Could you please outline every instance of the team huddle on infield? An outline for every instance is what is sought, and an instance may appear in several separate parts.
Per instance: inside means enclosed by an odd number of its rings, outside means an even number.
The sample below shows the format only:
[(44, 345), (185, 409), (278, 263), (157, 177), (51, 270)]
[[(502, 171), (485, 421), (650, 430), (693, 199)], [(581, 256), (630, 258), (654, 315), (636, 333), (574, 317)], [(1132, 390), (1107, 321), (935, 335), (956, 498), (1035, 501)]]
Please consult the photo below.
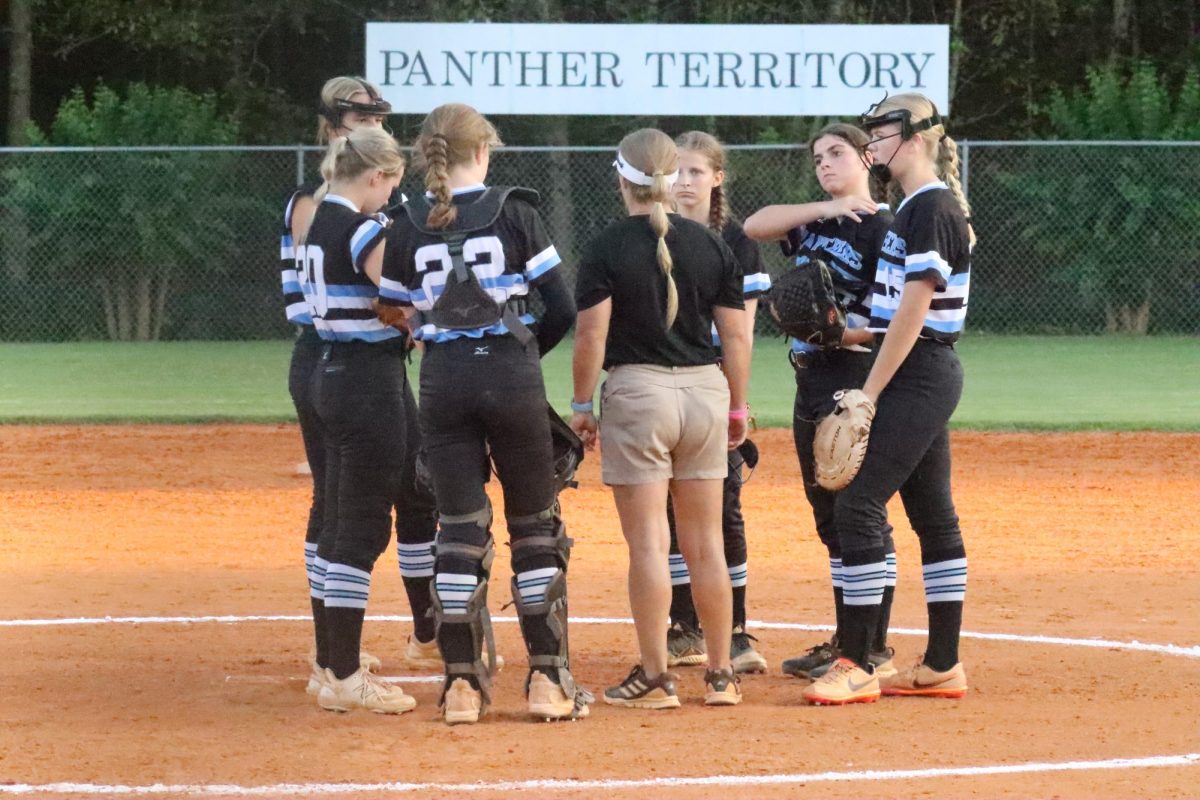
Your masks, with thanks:
[[(572, 548), (558, 501), (585, 452), (597, 449), (628, 549), (628, 591), (640, 659), (627, 675), (599, 695), (609, 705), (650, 709), (679, 708), (677, 666), (704, 665), (705, 705), (732, 706), (742, 701), (742, 675), (768, 670), (747, 627), (748, 555), (740, 489), (757, 462), (747, 398), (755, 314), (760, 298), (787, 335), (796, 379), (793, 431), (800, 471), (818, 535), (828, 551), (836, 626), (830, 639), (783, 663), (783, 672), (806, 681), (801, 697), (814, 706), (874, 702), (884, 695), (962, 698), (968, 686), (958, 651), (968, 562), (951, 493), (948, 424), (962, 393), (962, 369), (954, 346), (965, 324), (973, 231), (958, 177), (957, 149), (933, 103), (919, 93), (885, 97), (855, 124), (827, 124), (807, 143), (824, 197), (804, 204), (766, 206), (739, 223), (730, 213), (724, 147), (709, 133), (636, 129), (616, 147), (614, 185), (627, 212), (586, 245), (571, 290), (532, 189), (487, 185), (491, 152), (502, 143), (494, 125), (468, 105), (443, 104), (426, 116), (412, 150), (427, 191), (410, 199), (397, 193), (407, 165), (400, 145), (382, 125), (391, 107), (367, 80), (338, 76), (322, 88), (317, 138), (327, 146), (319, 185), (301, 186), (287, 199), (280, 245), (286, 317), (298, 328), (288, 379), (314, 484), (304, 545), (314, 642), (307, 689), (322, 709), (400, 714), (414, 709), (417, 700), (377, 675), (381, 662), (360, 647), (373, 570), (395, 530), (399, 568), (414, 621), (402, 658), (406, 667), (444, 673), (437, 710), (447, 724), (477, 723), (492, 703), (492, 676), (503, 663), (493, 643), (488, 594), (495, 549), (487, 484), (494, 473), (502, 492), (512, 567), (511, 594), (529, 659), (524, 692), (533, 719), (582, 719), (596, 699), (571, 673), (567, 572)], [(923, 657), (898, 669), (886, 640), (898, 568), (886, 503), (898, 493), (919, 542), (930, 633)], [(574, 327), (572, 416), (565, 423), (549, 405), (539, 362)], [(775, 242), (795, 264), (772, 287), (758, 243)], [(421, 350), (419, 385), (414, 393), (405, 368), (413, 348)], [(537, 290), (542, 312), (531, 314), (529, 288)]]

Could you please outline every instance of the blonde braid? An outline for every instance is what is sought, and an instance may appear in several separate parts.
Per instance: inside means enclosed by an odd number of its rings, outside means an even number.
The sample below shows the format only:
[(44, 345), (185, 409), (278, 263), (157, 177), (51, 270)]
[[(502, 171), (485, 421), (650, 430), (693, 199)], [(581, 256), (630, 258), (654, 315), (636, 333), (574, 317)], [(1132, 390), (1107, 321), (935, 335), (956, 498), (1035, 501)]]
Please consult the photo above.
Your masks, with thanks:
[(428, 216), (427, 224), (434, 228), (444, 228), (453, 223), (457, 215), (457, 210), (452, 201), (453, 194), (449, 185), (448, 141), (442, 134), (432, 134), (424, 144), (423, 156), (427, 166), (425, 178), (426, 189), (434, 195), (435, 203)]
[(710, 202), (709, 227), (717, 233), (722, 232), (730, 219), (731, 213), (728, 198), (723, 185), (717, 185), (712, 188), (710, 195)]
[[(953, 139), (947, 136), (943, 136), (938, 143), (935, 165), (935, 169), (940, 175), (962, 210), (965, 217), (969, 220), (971, 216), (971, 209), (969, 203), (962, 190), (959, 175), (959, 161), (957, 144)], [(974, 246), (976, 239), (973, 228), (969, 225), (970, 244)]]
[(673, 261), (665, 239), (669, 226), (665, 203), (669, 197), (670, 187), (662, 171), (656, 171), (653, 175), (653, 182), (650, 188), (650, 195), (654, 203), (649, 218), (652, 229), (658, 237), (658, 241), (656, 254), (658, 263), (666, 278), (666, 326), (669, 330), (676, 320), (678, 309), (678, 294), (676, 284), (672, 275)]

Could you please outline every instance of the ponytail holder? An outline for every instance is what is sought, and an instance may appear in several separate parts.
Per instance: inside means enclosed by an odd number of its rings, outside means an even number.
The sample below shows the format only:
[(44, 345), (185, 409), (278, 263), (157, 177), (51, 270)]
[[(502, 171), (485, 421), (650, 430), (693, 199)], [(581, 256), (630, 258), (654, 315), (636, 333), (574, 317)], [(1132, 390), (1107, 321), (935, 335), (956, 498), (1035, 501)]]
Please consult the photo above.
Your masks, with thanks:
[(945, 131), (940, 137), (939, 139), (939, 143), (944, 142), (948, 135)]
[(749, 413), (749, 406), (747, 405), (737, 409), (731, 409), (728, 414), (730, 420), (741, 420), (748, 419)]

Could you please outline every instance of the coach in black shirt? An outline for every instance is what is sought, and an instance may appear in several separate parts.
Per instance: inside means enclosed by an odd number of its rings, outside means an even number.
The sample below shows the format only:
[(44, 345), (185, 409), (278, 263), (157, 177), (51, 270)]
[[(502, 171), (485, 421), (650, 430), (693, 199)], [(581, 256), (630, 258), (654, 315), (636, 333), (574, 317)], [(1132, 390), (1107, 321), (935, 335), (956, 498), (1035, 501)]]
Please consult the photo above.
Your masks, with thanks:
[[(611, 486), (630, 554), (629, 593), (642, 661), (622, 683), (604, 692), (608, 704), (647, 708), (679, 707), (674, 676), (666, 671), (666, 635), (671, 594), (668, 555), (667, 493), (673, 497), (680, 545), (691, 571), (695, 601), (709, 652), (705, 702), (711, 705), (736, 705), (742, 697), (729, 663), (731, 635), (731, 588), (724, 556), (720, 515), (722, 482), (727, 473), (727, 451), (745, 440), (749, 345), (744, 313), (742, 269), (725, 244), (704, 226), (665, 212), (670, 189), (679, 169), (675, 143), (661, 131), (643, 128), (622, 140), (616, 160), (621, 194), (630, 216), (610, 226), (592, 244), (580, 267), (576, 291), (579, 310), (574, 358), (573, 428), (590, 447), (600, 435), (603, 481)], [(601, 393), (602, 427), (593, 414), (592, 399), (602, 366), (609, 373)], [(724, 373), (718, 365), (710, 330), (715, 321), (723, 345)]]

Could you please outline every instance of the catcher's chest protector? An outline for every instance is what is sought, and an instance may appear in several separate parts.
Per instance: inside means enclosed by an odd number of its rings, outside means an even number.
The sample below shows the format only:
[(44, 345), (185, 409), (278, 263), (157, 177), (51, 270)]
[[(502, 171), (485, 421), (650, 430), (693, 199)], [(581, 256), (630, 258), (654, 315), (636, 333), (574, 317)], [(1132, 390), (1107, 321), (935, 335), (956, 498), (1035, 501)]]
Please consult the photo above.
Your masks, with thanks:
[(466, 266), (463, 256), (464, 244), (471, 234), (490, 227), (495, 224), (510, 194), (536, 205), (539, 196), (533, 190), (516, 187), (490, 187), (473, 203), (458, 205), (456, 220), (445, 229), (428, 228), (428, 217), (432, 207), (427, 197), (421, 196), (406, 203), (404, 207), (411, 221), (421, 232), (442, 238), (447, 245), (452, 264), (443, 291), (424, 318), (443, 329), (469, 330), (488, 327), (503, 320), (509, 331), (525, 344), (533, 336), (510, 305), (497, 303), (480, 284), (473, 271)]

